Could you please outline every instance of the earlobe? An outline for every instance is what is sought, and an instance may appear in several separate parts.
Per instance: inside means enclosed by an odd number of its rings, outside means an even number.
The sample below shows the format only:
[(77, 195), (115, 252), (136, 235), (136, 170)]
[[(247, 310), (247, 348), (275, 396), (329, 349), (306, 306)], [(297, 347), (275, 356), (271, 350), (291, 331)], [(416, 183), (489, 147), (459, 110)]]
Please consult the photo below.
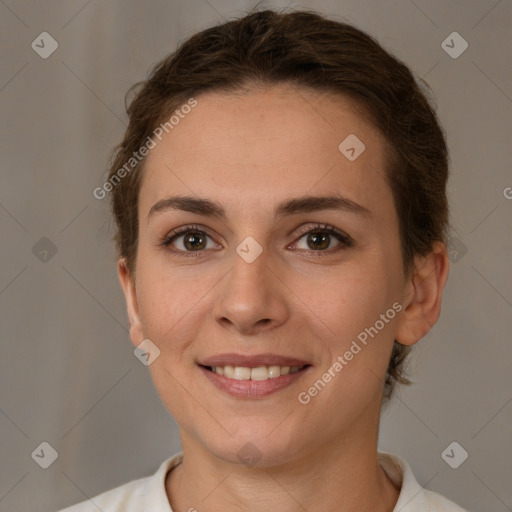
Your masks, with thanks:
[(130, 338), (133, 344), (136, 346), (142, 342), (144, 338), (139, 313), (138, 303), (135, 285), (134, 278), (130, 273), (127, 266), (125, 257), (118, 260), (117, 267), (118, 277), (125, 296), (128, 316), (130, 327)]
[(415, 258), (415, 268), (407, 284), (404, 299), (404, 310), (399, 320), (395, 340), (404, 345), (413, 345), (426, 335), (437, 321), (440, 314), (443, 290), (448, 276), (449, 262), (445, 244), (437, 241), (428, 255)]

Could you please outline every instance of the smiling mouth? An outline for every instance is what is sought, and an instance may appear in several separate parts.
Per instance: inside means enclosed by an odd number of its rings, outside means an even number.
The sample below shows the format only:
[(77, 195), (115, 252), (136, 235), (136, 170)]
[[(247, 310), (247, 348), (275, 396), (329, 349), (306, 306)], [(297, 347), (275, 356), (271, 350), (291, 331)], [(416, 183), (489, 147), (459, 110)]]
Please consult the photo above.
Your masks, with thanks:
[(301, 366), (281, 366), (277, 365), (267, 366), (248, 367), (227, 365), (223, 366), (211, 366), (199, 365), (202, 367), (211, 372), (231, 380), (246, 381), (264, 381), (278, 378), (279, 377), (300, 372), (312, 365), (306, 364)]

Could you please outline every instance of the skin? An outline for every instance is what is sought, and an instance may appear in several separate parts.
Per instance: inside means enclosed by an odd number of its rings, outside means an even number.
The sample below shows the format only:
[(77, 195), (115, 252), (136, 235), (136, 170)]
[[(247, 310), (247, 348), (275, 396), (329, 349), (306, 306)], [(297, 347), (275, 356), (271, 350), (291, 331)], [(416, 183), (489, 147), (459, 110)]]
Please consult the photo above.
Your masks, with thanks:
[[(420, 340), (438, 319), (449, 265), (445, 246), (438, 242), (428, 256), (416, 258), (414, 270), (405, 273), (402, 265), (398, 218), (385, 176), (384, 138), (349, 99), (285, 85), (239, 94), (209, 93), (196, 97), (198, 104), (147, 156), (139, 200), (139, 237), (135, 276), (129, 274), (124, 259), (118, 261), (118, 275), (126, 297), (131, 339), (136, 346), (149, 337), (162, 353), (149, 367), (159, 397), (179, 424), (184, 461), (166, 476), (166, 489), (173, 511), (268, 511), (269, 507), (283, 511), (392, 511), (399, 493), (377, 462), (377, 441), (383, 384), (394, 338), (408, 346)], [(261, 399), (232, 398), (214, 387), (195, 364), (201, 358), (227, 352), (246, 354), (275, 353), (308, 360), (313, 367), (292, 385)], [(298, 402), (297, 394), (308, 389), (350, 346), (359, 333), (376, 322), (397, 301), (404, 307), (306, 406)], [(281, 201), (302, 196), (328, 196), (336, 192), (370, 211), (366, 214), (331, 209), (274, 217), (274, 209)], [(224, 219), (173, 209), (162, 210), (147, 218), (153, 204), (174, 194), (199, 197), (218, 202), (227, 211)], [(160, 243), (172, 230), (193, 223), (209, 235), (206, 247), (186, 257), (183, 235), (167, 248)], [(299, 227), (315, 229), (317, 223), (331, 225), (349, 235), (354, 243), (348, 247), (331, 235), (328, 247), (320, 250)], [(356, 134), (367, 148), (355, 161), (349, 161), (337, 147), (349, 134)], [(250, 235), (264, 250), (253, 263), (248, 263), (236, 253), (236, 247)], [(252, 467), (244, 466), (236, 454), (249, 441), (258, 448), (262, 459)]]

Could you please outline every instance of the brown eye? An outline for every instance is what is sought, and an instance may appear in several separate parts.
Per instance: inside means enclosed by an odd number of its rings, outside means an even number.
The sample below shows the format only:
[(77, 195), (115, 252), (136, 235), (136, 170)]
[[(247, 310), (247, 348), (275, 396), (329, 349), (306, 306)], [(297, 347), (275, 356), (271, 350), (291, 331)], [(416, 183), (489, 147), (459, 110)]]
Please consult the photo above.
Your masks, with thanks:
[(188, 232), (183, 239), (183, 244), (187, 249), (192, 251), (202, 249), (206, 247), (206, 237), (201, 234), (202, 233), (196, 232)]
[(328, 248), (330, 243), (330, 239), (331, 235), (320, 232), (315, 232), (307, 235), (307, 243), (310, 248), (314, 250), (320, 250)]
[(221, 247), (214, 243), (210, 236), (203, 231), (189, 226), (171, 233), (160, 243), (162, 245), (177, 253), (198, 253), (206, 249), (220, 248)]
[(334, 227), (327, 225), (317, 225), (313, 226), (313, 229), (305, 230), (308, 228), (302, 229), (302, 235), (295, 244), (296, 248), (307, 251), (314, 252), (332, 252), (345, 249), (352, 246), (353, 244), (351, 237)]

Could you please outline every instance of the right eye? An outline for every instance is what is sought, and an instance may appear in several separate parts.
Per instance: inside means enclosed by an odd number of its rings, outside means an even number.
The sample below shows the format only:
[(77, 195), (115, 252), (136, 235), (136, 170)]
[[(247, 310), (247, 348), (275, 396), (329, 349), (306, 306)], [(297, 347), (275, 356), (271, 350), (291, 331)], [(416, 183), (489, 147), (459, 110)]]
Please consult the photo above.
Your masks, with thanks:
[[(186, 226), (170, 232), (162, 241), (161, 245), (169, 248), (176, 253), (182, 253), (201, 252), (205, 249), (213, 249), (219, 247), (206, 232), (194, 226)], [(210, 245), (209, 241), (213, 242)]]

